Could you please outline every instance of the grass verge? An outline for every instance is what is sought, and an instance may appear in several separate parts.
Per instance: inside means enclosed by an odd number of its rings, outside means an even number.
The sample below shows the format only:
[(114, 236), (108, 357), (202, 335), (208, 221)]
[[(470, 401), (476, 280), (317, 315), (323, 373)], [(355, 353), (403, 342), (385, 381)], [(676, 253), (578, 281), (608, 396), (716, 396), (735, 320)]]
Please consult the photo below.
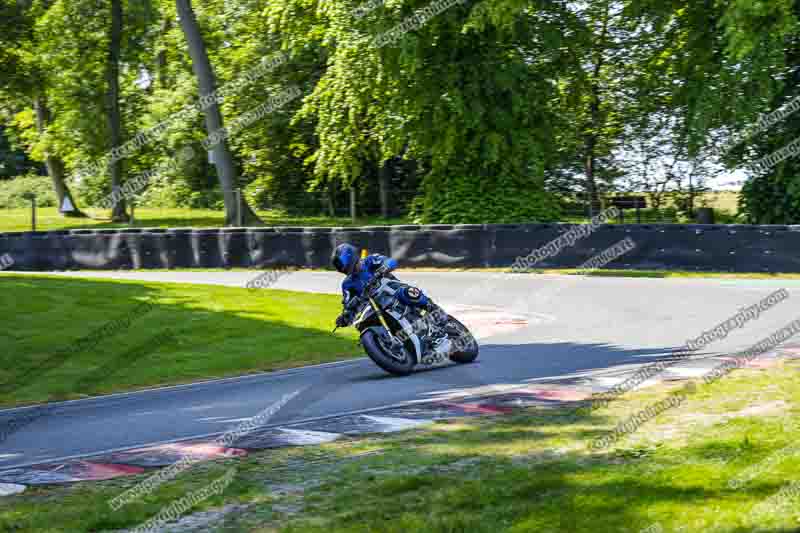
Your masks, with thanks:
[[(600, 270), (587, 272), (576, 269), (538, 269), (512, 274), (552, 275), (584, 275), (594, 277), (618, 277), (663, 279), (672, 278), (717, 279), (788, 280), (800, 279), (800, 273), (742, 273), (720, 272), (661, 271), (649, 270)], [(402, 267), (396, 272), (400, 275), (405, 272), (445, 272), (504, 273), (511, 275), (512, 273), (509, 268), (437, 267)], [(232, 268), (192, 268), (170, 269), (131, 269), (124, 272), (256, 272), (261, 270), (251, 268), (236, 267)], [(333, 272), (331, 268), (326, 269), (302, 268), (300, 272)], [(37, 272), (30, 275), (39, 275)], [(0, 276), (5, 275), (0, 271)]]
[[(0, 307), (6, 310), (2, 318), (0, 365), (0, 405), (5, 406), (82, 397), (159, 385), (174, 384), (333, 361), (361, 355), (356, 343), (356, 332), (349, 328), (331, 335), (333, 321), (340, 311), (339, 297), (277, 290), (255, 290), (219, 286), (30, 276), (4, 275), (0, 277)], [(152, 302), (152, 307), (143, 312), (142, 302)]]
[[(317, 447), (286, 449), (254, 454), (240, 461), (224, 460), (198, 465), (143, 500), (112, 514), (105, 501), (142, 480), (144, 476), (66, 487), (38, 488), (0, 502), (0, 531), (97, 531), (130, 527), (153, 516), (163, 506), (221, 476), (235, 463), (237, 478), (224, 494), (199, 504), (194, 511), (216, 512), (216, 521), (203, 527), (204, 531), (297, 532), (541, 532), (599, 533), (640, 531), (741, 533), (759, 530), (772, 533), (796, 532), (800, 522), (797, 499), (779, 497), (800, 468), (798, 449), (800, 392), (800, 361), (791, 360), (777, 368), (739, 370), (715, 384), (700, 387), (688, 402), (655, 418), (606, 451), (590, 452), (587, 443), (680, 385), (668, 384), (628, 394), (608, 407), (583, 416), (568, 408), (535, 408), (502, 418), (444, 421), (422, 429), (376, 438), (353, 439)], [(733, 480), (746, 480), (732, 487)]]
[(526, 273), (537, 274), (582, 275), (593, 277), (618, 277), (641, 278), (706, 278), (729, 279), (764, 279), (768, 280), (787, 279), (800, 279), (800, 273), (743, 273), (721, 272), (677, 271), (637, 270), (607, 269), (594, 270), (588, 272), (577, 269), (541, 269), (524, 272)]

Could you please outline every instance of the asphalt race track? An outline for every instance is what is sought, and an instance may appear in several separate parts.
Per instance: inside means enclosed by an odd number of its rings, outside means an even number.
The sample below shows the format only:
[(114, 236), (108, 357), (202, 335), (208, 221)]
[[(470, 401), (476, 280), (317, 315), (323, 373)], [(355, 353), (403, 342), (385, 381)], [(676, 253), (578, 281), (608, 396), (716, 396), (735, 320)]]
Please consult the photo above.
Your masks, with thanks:
[[(742, 307), (753, 305), (775, 290), (786, 287), (791, 297), (711, 346), (697, 359), (744, 349), (800, 317), (800, 281), (692, 279), (593, 278), (565, 276), (402, 271), (397, 276), (424, 289), (443, 306), (472, 327), (481, 341), (481, 354), (476, 364), (424, 370), (405, 378), (390, 377), (366, 358), (305, 368), (56, 404), (43, 416), (35, 417), (0, 444), (0, 470), (218, 434), (255, 415), (290, 392), (302, 391), (269, 421), (270, 426), (422, 400), (449, 398), (484, 389), (591, 375), (612, 378), (620, 369), (651, 362), (734, 315)], [(59, 275), (243, 286), (258, 274), (253, 272), (72, 272)], [(331, 272), (300, 272), (282, 277), (274, 288), (337, 293), (341, 276)], [(0, 411), (0, 420), (21, 416), (30, 408)]]

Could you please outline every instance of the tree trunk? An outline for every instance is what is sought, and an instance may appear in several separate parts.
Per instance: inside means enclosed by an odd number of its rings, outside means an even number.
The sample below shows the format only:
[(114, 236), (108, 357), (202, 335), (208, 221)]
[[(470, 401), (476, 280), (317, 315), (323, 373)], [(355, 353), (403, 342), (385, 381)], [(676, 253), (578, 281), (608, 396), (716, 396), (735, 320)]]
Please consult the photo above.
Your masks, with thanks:
[(336, 182), (332, 180), (329, 184), (327, 193), (328, 203), (328, 210), (329, 216), (333, 218), (336, 216), (335, 205), (336, 186)]
[[(73, 217), (86, 217), (86, 215), (77, 208), (77, 205), (65, 181), (65, 166), (62, 160), (48, 151), (45, 151), (45, 162), (48, 174), (50, 176), (58, 204), (59, 210), (64, 204), (66, 198), (75, 210), (63, 213), (62, 216)], [(43, 135), (49, 122), (50, 118), (49, 110), (43, 96), (37, 96), (34, 100), (34, 106), (36, 114), (36, 124), (39, 135)]]
[(587, 190), (589, 206), (589, 216), (592, 217), (599, 213), (601, 206), (597, 189), (595, 173), (597, 138), (596, 132), (599, 131), (600, 123), (600, 99), (599, 88), (596, 82), (592, 84), (592, 99), (590, 105), (591, 127), (591, 133), (587, 134), (585, 138), (585, 146), (586, 150), (585, 163), (585, 172), (587, 184)]
[(605, 61), (606, 42), (610, 12), (610, 2), (606, 2), (603, 16), (601, 33), (594, 46), (596, 51), (593, 61), (593, 68), (591, 81), (590, 112), (589, 132), (585, 135), (585, 169), (590, 218), (600, 211), (601, 206), (597, 189), (595, 172), (597, 155), (596, 151), (599, 137), (602, 126), (601, 108), (601, 91), (599, 80)]
[[(196, 18), (191, 5), (191, 0), (176, 0), (176, 4), (181, 27), (186, 39), (194, 73), (197, 79), (202, 102), (205, 96), (214, 93), (216, 89), (216, 80)], [(216, 168), (219, 181), (223, 190), (227, 225), (235, 225), (237, 220), (237, 196), (234, 190), (239, 187), (236, 167), (226, 139), (224, 138), (212, 146), (213, 161)], [(223, 121), (218, 104), (214, 101), (204, 110), (206, 129), (209, 136), (223, 128)], [(263, 223), (244, 200), (243, 203), (242, 221), (244, 225), (263, 225)]]
[(389, 218), (390, 213), (389, 204), (389, 198), (390, 180), (393, 168), (392, 166), (392, 160), (387, 160), (379, 172), (379, 188), (381, 211), (381, 217), (385, 219)]
[(598, 210), (599, 201), (594, 174), (594, 167), (595, 159), (593, 151), (593, 139), (591, 140), (587, 140), (586, 147), (587, 152), (585, 161), (584, 170), (586, 177), (586, 184), (588, 208), (588, 217), (593, 218)]
[(357, 198), (356, 189), (353, 184), (350, 189), (350, 211), (351, 221), (356, 224), (357, 214)]
[[(122, 129), (119, 105), (119, 70), (122, 30), (122, 0), (111, 0), (111, 25), (109, 37), (109, 52), (106, 76), (107, 80), (107, 114), (110, 134), (111, 148), (122, 146)], [(121, 158), (110, 164), (111, 178), (111, 191), (119, 191), (122, 184), (123, 162)], [(125, 222), (129, 220), (126, 210), (124, 198), (120, 198), (112, 208), (111, 219), (115, 222)]]
[[(169, 87), (170, 82), (168, 74), (167, 63), (167, 54), (166, 45), (162, 43), (156, 58), (156, 72), (159, 87), (163, 89)], [(165, 39), (172, 27), (172, 22), (170, 18), (165, 18), (162, 23), (161, 30), (161, 38)]]

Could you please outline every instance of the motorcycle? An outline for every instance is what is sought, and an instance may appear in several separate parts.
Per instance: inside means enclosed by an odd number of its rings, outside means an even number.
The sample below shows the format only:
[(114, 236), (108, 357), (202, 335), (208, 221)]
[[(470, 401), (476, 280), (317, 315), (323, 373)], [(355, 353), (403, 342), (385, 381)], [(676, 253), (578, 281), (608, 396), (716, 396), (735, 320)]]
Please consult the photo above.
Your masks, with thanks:
[(473, 335), (462, 323), (439, 308), (433, 312), (403, 304), (395, 295), (399, 284), (389, 272), (379, 270), (366, 286), (361, 296), (354, 296), (346, 303), (345, 312), (355, 318), (349, 323), (360, 332), (360, 342), (369, 358), (380, 367), (391, 374), (403, 376), (411, 374), (418, 365), (431, 366), (442, 364), (448, 359), (461, 364), (473, 362), (479, 354), (479, 346)]

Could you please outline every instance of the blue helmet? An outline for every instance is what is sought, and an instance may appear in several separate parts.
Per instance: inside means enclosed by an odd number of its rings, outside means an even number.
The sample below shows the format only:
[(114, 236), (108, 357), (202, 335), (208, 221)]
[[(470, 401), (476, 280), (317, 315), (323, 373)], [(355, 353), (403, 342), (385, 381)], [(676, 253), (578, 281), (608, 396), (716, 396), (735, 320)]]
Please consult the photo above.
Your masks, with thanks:
[(348, 275), (350, 275), (354, 272), (355, 267), (359, 260), (359, 253), (358, 248), (350, 244), (344, 243), (337, 246), (334, 251), (331, 258), (332, 263), (335, 269), (341, 273)]

